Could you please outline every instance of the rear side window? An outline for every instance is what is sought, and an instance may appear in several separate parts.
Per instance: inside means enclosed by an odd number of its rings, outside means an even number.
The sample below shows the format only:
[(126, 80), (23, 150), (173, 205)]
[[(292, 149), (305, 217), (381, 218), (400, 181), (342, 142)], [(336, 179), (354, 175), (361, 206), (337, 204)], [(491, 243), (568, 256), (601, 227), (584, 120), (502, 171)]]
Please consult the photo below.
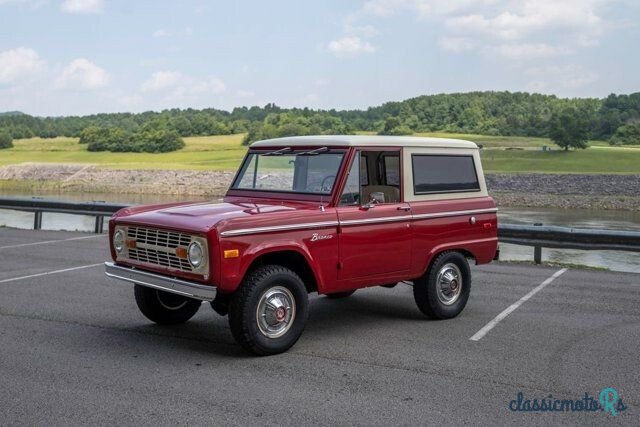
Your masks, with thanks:
[(426, 155), (412, 154), (412, 163), (414, 190), (414, 195), (447, 192), (456, 192), (479, 191), (480, 188), (475, 168), (473, 156), (459, 155)]

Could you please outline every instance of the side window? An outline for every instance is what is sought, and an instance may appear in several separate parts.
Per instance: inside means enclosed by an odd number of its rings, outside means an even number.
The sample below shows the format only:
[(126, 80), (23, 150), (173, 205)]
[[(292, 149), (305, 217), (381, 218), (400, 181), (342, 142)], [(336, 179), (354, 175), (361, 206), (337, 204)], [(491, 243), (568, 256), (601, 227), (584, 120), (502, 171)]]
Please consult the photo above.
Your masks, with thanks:
[(360, 205), (360, 190), (361, 168), (360, 169), (361, 161), (361, 157), (359, 152), (356, 158), (354, 159), (350, 168), (345, 186), (340, 198), (340, 205)]
[(369, 185), (368, 163), (368, 156), (359, 153), (358, 155), (360, 159), (360, 185), (365, 186)]
[(472, 156), (462, 155), (428, 155), (412, 154), (412, 167), (414, 190), (414, 195), (447, 192), (456, 192), (479, 191), (480, 188), (475, 168), (475, 164)]
[(400, 186), (400, 176), (399, 155), (384, 155), (384, 161), (385, 181), (386, 185), (396, 186)]

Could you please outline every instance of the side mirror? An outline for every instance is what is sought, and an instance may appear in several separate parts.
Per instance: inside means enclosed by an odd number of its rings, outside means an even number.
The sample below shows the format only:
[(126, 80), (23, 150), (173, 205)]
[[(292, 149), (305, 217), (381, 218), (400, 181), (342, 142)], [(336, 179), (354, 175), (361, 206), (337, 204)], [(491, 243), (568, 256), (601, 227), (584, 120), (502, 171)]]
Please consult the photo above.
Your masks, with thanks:
[(378, 203), (378, 201), (374, 199), (371, 200), (365, 204), (360, 206), (360, 209), (364, 210), (368, 210), (375, 207)]
[(366, 210), (367, 210), (374, 207), (381, 202), (384, 203), (384, 193), (378, 192), (371, 194), (368, 202), (362, 205), (361, 204), (361, 209)]

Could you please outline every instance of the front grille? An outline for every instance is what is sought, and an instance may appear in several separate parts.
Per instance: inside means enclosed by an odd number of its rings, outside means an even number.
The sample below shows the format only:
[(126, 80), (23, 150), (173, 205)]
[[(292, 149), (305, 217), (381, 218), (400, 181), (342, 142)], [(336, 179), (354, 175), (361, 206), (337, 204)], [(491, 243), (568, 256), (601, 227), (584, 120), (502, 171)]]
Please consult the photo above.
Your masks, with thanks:
[(127, 230), (127, 237), (136, 241), (136, 248), (128, 248), (128, 256), (131, 260), (144, 263), (152, 264), (184, 271), (191, 272), (193, 269), (187, 259), (177, 258), (175, 249), (179, 247), (188, 248), (191, 241), (191, 235), (183, 233), (147, 228), (130, 226)]

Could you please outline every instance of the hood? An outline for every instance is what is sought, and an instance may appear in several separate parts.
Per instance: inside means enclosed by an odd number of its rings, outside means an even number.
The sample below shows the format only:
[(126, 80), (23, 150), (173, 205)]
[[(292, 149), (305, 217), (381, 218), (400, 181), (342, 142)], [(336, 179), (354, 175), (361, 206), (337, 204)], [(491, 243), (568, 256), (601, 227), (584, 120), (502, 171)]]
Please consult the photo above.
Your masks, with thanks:
[[(279, 201), (272, 203), (226, 202), (214, 203), (206, 202), (143, 206), (124, 209), (118, 212), (114, 217), (117, 222), (181, 230), (185, 231), (206, 233), (220, 222), (227, 222), (236, 218), (261, 216), (270, 213), (285, 213), (300, 210), (313, 209), (309, 203)], [(315, 210), (319, 208), (314, 204)]]

